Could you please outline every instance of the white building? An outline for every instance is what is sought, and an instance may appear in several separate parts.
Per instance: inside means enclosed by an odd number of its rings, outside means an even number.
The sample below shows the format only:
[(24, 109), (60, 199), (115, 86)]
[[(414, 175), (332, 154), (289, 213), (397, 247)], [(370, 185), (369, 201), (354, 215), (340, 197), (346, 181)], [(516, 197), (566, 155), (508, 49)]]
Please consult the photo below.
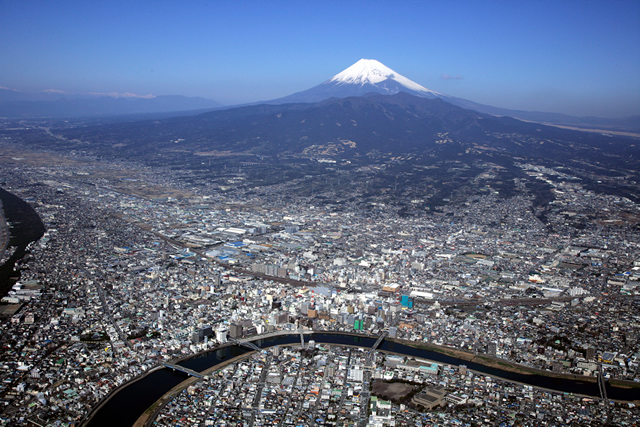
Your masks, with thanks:
[(216, 330), (216, 340), (220, 343), (226, 343), (227, 341), (227, 337), (228, 329), (226, 326), (222, 326)]

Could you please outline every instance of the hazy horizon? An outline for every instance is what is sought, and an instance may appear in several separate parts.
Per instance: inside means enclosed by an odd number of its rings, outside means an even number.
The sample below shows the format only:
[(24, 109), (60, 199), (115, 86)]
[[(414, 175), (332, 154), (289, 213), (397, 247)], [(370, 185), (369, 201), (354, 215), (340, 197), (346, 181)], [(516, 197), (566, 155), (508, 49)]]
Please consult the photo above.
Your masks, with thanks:
[(71, 1), (58, 4), (0, 1), (0, 55), (5, 59), (0, 66), (0, 87), (29, 92), (53, 91), (83, 93), (198, 96), (230, 105), (275, 99), (316, 86), (363, 58), (375, 59), (422, 86), (441, 93), (501, 108), (562, 113), (577, 116), (624, 117), (640, 114), (640, 3), (632, 1), (605, 2), (524, 2), (510, 3), (457, 1), (444, 4), (428, 2), (393, 3), (386, 1), (319, 2), (192, 2), (188, 4), (144, 1), (135, 3), (113, 2), (97, 4)]

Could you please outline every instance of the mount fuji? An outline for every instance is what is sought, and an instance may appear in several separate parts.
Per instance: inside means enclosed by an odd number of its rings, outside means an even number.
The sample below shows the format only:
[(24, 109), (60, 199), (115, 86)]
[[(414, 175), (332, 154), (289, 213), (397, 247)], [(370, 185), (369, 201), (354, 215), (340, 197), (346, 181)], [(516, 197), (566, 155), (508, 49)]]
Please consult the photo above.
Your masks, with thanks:
[(612, 119), (592, 117), (576, 117), (563, 114), (532, 111), (513, 110), (481, 104), (468, 100), (447, 95), (427, 88), (409, 79), (374, 59), (360, 59), (356, 63), (322, 83), (312, 88), (270, 101), (260, 102), (267, 104), (314, 103), (331, 98), (344, 98), (364, 95), (371, 92), (386, 95), (393, 95), (401, 92), (405, 92), (414, 96), (431, 99), (439, 98), (449, 103), (459, 107), (495, 116), (505, 116), (530, 121), (555, 125), (570, 126), (586, 129), (603, 129), (630, 132), (640, 132), (638, 116), (618, 119)]
[(401, 75), (378, 61), (373, 59), (361, 59), (351, 66), (324, 82), (310, 89), (268, 102), (276, 104), (291, 103), (306, 103), (319, 102), (329, 98), (343, 98), (355, 96), (361, 96), (368, 93), (376, 93), (388, 95), (393, 95), (401, 92), (405, 92), (415, 96), (432, 99), (447, 97), (445, 95), (426, 88)]
[(414, 96), (431, 99), (439, 98), (453, 105), (483, 113), (499, 116), (507, 116), (521, 118), (528, 120), (539, 121), (540, 117), (533, 118), (529, 116), (523, 117), (529, 112), (510, 110), (480, 104), (467, 100), (447, 95), (427, 88), (409, 79), (374, 59), (361, 59), (351, 66), (324, 82), (307, 90), (299, 92), (277, 99), (265, 102), (269, 104), (308, 103), (315, 103), (331, 98), (344, 98), (364, 95), (368, 93), (375, 93), (387, 95), (393, 95), (401, 92), (405, 92)]

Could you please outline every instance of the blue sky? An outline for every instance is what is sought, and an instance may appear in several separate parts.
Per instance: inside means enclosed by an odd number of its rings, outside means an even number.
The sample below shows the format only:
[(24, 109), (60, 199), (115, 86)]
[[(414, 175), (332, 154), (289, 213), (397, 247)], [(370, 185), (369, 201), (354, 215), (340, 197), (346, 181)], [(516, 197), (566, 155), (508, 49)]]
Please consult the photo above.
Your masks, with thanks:
[(0, 86), (31, 92), (53, 89), (74, 93), (92, 92), (200, 96), (230, 104), (272, 99), (315, 86), (363, 58), (376, 59), (401, 74), (430, 89), (477, 102), (507, 108), (611, 117), (640, 114), (640, 1), (418, 1), (311, 1), (301, 0), (279, 1), (58, 1), (0, 0)]

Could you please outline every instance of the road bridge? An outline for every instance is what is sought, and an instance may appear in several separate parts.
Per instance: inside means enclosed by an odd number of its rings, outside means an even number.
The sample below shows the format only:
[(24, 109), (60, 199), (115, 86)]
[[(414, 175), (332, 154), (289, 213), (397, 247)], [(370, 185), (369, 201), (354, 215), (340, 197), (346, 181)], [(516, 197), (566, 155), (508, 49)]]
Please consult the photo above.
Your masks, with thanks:
[(205, 377), (201, 374), (188, 368), (176, 364), (170, 363), (164, 363), (163, 365), (168, 368), (175, 370), (177, 370), (200, 379), (204, 378)]
[(250, 341), (239, 341), (234, 339), (230, 339), (229, 342), (256, 351), (262, 351), (262, 349)]
[(602, 399), (606, 401), (607, 401), (607, 398), (606, 385), (602, 370), (602, 366), (600, 363), (598, 366), (598, 373), (597, 380), (600, 394)]
[(389, 332), (383, 331), (379, 338), (377, 340), (372, 347), (370, 351), (372, 353), (377, 349), (383, 340), (387, 337), (388, 333)]
[(601, 397), (606, 405), (607, 411), (607, 422), (603, 425), (611, 425), (611, 417), (612, 415), (611, 410), (611, 406), (608, 400), (606, 388), (606, 384), (602, 369), (602, 365), (600, 362), (598, 365), (597, 381)]

